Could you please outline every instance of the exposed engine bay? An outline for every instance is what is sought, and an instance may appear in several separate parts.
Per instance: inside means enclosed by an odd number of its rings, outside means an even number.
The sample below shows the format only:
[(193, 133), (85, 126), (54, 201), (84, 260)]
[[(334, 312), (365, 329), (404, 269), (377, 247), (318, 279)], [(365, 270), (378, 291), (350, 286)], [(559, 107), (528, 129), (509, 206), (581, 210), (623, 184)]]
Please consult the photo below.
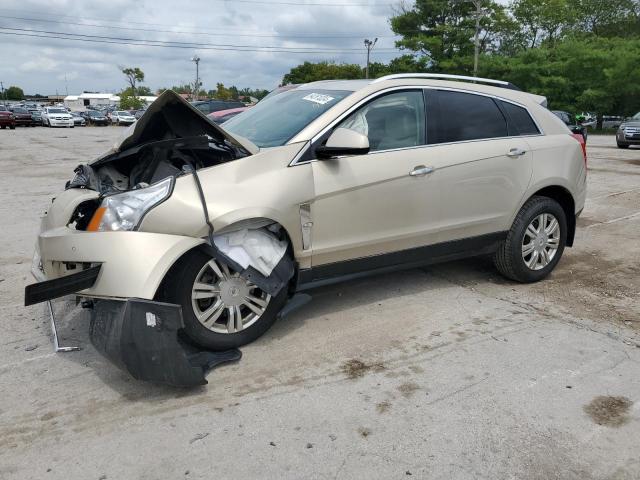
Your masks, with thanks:
[(125, 132), (124, 138), (109, 151), (94, 161), (78, 166), (75, 171), (76, 177), (67, 184), (66, 188), (88, 188), (103, 194), (115, 193), (154, 183), (167, 177), (181, 174), (185, 165), (198, 169), (244, 157), (256, 152), (257, 148), (245, 140), (241, 143), (207, 118), (203, 114), (172, 91), (165, 91), (148, 109), (142, 117)]
[(70, 222), (77, 230), (85, 230), (102, 197), (146, 187), (169, 177), (175, 177), (209, 167), (248, 156), (258, 151), (257, 147), (244, 139), (240, 140), (226, 132), (174, 92), (166, 90), (148, 109), (143, 116), (126, 131), (122, 140), (102, 156), (87, 164), (79, 165), (74, 171), (76, 176), (66, 184), (65, 189), (86, 189), (96, 191), (100, 197), (79, 204)]

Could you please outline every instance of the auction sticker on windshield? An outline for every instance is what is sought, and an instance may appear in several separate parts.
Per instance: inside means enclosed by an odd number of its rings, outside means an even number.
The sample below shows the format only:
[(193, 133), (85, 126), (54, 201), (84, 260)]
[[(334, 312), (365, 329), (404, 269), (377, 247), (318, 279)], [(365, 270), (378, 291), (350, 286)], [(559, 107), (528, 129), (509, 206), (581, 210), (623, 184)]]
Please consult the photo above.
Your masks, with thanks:
[(325, 94), (312, 93), (302, 98), (305, 100), (309, 101), (323, 105), (333, 100), (335, 98)]

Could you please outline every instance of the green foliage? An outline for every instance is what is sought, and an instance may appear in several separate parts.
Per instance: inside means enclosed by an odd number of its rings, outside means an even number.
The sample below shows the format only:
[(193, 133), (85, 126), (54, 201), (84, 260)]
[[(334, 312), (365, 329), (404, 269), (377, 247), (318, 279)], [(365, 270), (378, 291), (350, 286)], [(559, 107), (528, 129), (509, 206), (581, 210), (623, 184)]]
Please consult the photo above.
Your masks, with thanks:
[(120, 101), (119, 108), (123, 110), (138, 110), (143, 108), (144, 103), (141, 99), (136, 96), (132, 95), (126, 91), (120, 94)]
[(292, 84), (307, 83), (315, 81), (331, 79), (356, 79), (364, 77), (362, 69), (358, 64), (337, 64), (333, 62), (324, 61), (319, 63), (305, 62), (298, 66), (291, 69), (289, 73), (285, 74), (283, 78), (283, 85)]
[(24, 94), (23, 90), (19, 87), (15, 86), (9, 86), (4, 92), (5, 99), (10, 100), (23, 100), (24, 98)]
[(153, 96), (153, 94), (150, 88), (146, 86), (139, 86), (135, 89), (137, 90), (136, 93), (139, 96)]
[[(214, 93), (213, 97), (220, 100), (231, 100), (233, 97), (234, 99), (233, 94), (231, 90), (227, 88), (221, 83), (217, 83), (215, 92)], [(237, 88), (236, 90), (236, 96), (237, 94)]]
[(571, 111), (588, 111), (600, 114), (613, 114), (630, 115), (640, 110), (640, 39), (606, 38), (590, 37), (588, 38), (569, 38), (551, 45), (525, 50), (512, 57), (487, 55), (481, 58), (479, 74), (484, 77), (498, 78), (510, 81), (526, 91), (543, 95), (548, 98), (550, 108)]

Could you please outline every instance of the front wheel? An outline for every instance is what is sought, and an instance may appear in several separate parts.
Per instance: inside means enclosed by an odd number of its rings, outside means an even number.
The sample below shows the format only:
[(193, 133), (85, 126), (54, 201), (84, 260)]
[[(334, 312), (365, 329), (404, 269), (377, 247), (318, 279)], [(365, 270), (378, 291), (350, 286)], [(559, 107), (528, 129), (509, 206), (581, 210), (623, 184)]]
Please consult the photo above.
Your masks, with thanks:
[(628, 149), (630, 145), (624, 144), (617, 143), (617, 147), (623, 149)]
[(536, 282), (544, 278), (554, 269), (561, 257), (566, 243), (567, 229), (566, 215), (562, 207), (553, 199), (546, 197), (533, 197), (523, 206), (516, 217), (505, 241), (501, 244), (494, 257), (494, 263), (501, 274), (510, 279), (524, 283)]
[(242, 346), (255, 340), (267, 331), (275, 321), (278, 313), (286, 301), (287, 289), (283, 288), (274, 298), (249, 281), (243, 278), (224, 264), (200, 251), (196, 250), (188, 254), (166, 280), (160, 295), (162, 300), (181, 305), (185, 327), (185, 332), (193, 341), (206, 348), (214, 350), (225, 350)]
[(12, 130), (13, 130), (17, 127), (14, 125), (10, 125), (9, 129), (10, 128)]

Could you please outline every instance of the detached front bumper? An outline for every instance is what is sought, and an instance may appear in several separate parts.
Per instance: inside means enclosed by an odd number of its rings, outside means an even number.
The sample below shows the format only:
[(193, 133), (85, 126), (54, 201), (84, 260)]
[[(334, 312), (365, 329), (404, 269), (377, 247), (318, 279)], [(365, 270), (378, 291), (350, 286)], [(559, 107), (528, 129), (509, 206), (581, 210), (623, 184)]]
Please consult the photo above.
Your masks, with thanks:
[(207, 371), (220, 363), (239, 360), (242, 353), (236, 349), (220, 352), (201, 351), (181, 338), (179, 332), (184, 326), (180, 305), (169, 304), (138, 299), (123, 301), (97, 300), (94, 304), (91, 316), (90, 339), (95, 348), (120, 368), (137, 379), (179, 387), (190, 387), (208, 384), (205, 378)]

